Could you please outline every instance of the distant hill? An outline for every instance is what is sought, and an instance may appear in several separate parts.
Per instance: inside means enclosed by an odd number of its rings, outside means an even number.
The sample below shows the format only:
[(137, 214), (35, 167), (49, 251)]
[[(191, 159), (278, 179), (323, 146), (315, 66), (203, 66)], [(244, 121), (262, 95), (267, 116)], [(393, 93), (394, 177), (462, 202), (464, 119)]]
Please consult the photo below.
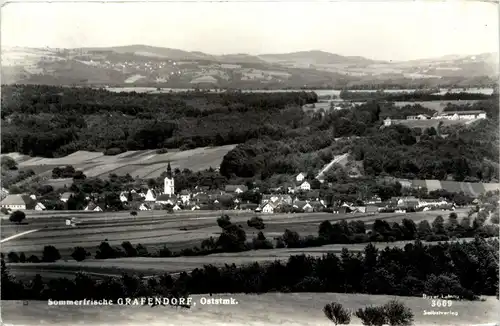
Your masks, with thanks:
[(259, 59), (260, 58), (269, 62), (290, 62), (310, 64), (349, 64), (364, 65), (378, 63), (383, 63), (385, 62), (376, 61), (359, 56), (343, 56), (322, 51), (315, 50), (313, 51), (303, 51), (290, 53), (280, 54), (267, 54), (259, 55)]
[(17, 83), (30, 84), (113, 86), (137, 86), (183, 88), (211, 86), (221, 88), (259, 89), (314, 88), (340, 88), (365, 87), (378, 88), (382, 87), (403, 88), (428, 87), (490, 87), (498, 82), (498, 54), (492, 53), (479, 54), (474, 56), (451, 56), (402, 62), (386, 62), (373, 60), (359, 56), (344, 56), (317, 50), (288, 53), (253, 55), (241, 53), (235, 54), (215, 55), (201, 52), (143, 45), (128, 45), (124, 46), (68, 49), (12, 47), (2, 47), (2, 83), (7, 84)]

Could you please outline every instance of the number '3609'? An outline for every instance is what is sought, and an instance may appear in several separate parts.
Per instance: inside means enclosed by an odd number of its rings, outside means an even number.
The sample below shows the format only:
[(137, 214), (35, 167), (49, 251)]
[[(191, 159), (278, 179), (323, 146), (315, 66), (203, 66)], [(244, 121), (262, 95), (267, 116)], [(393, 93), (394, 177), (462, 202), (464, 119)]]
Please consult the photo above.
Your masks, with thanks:
[(450, 300), (432, 300), (431, 303), (431, 307), (451, 307), (452, 305), (452, 301)]

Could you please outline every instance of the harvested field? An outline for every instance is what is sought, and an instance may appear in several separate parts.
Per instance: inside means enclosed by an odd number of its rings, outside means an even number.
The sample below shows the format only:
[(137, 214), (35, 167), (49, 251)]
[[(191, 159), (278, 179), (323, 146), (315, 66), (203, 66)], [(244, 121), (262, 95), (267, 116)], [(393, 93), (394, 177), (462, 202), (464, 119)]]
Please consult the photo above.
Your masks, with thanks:
[(186, 168), (196, 171), (202, 170), (211, 167), (215, 168), (219, 166), (225, 154), (237, 145), (225, 145), (227, 146), (199, 148), (185, 151), (172, 150), (164, 154), (157, 154), (155, 150), (135, 151), (126, 152), (115, 156), (106, 156), (101, 153), (83, 151), (79, 151), (65, 157), (57, 158), (44, 158), (34, 157), (26, 159), (27, 157), (18, 153), (1, 154), (11, 157), (17, 161), (20, 169), (33, 169), (37, 175), (50, 172), (54, 168), (59, 166), (72, 165), (78, 170), (82, 170), (89, 177), (104, 177), (111, 173), (119, 175), (124, 175), (128, 173), (133, 176), (146, 177), (151, 178), (160, 176), (169, 161), (173, 168), (178, 167), (182, 169)]
[[(331, 302), (340, 302), (344, 307), (353, 310), (371, 305), (382, 305), (393, 299), (399, 299), (414, 312), (416, 326), (430, 325), (455, 326), (494, 323), (498, 315), (495, 311), (499, 301), (492, 297), (486, 297), (484, 301), (469, 302), (465, 301), (455, 301), (451, 310), (458, 312), (458, 316), (436, 316), (424, 315), (424, 310), (431, 310), (428, 299), (413, 297), (400, 297), (377, 295), (325, 293), (270, 293), (258, 295), (234, 294), (213, 295), (214, 297), (227, 299), (233, 298), (239, 303), (235, 305), (202, 305), (200, 299), (209, 295), (194, 295), (191, 309), (185, 310), (168, 307), (158, 307), (154, 308), (138, 306), (48, 306), (46, 301), (29, 301), (26, 306), (14, 301), (1, 301), (2, 320), (7, 324), (33, 326), (42, 324), (42, 320), (53, 325), (76, 325), (83, 321), (87, 324), (112, 325), (150, 325), (154, 326), (185, 325), (236, 325), (265, 326), (269, 325), (312, 326), (322, 326), (333, 325), (321, 312), (324, 305)], [(350, 325), (361, 326), (361, 320), (353, 316)], [(433, 310), (449, 311), (445, 307)]]
[(500, 190), (500, 183), (475, 183), (463, 182), (451, 181), (429, 180), (413, 180), (399, 179), (402, 181), (410, 181), (413, 187), (426, 187), (430, 191), (442, 189), (452, 192), (462, 192), (473, 197), (476, 197), (482, 193), (490, 191)]

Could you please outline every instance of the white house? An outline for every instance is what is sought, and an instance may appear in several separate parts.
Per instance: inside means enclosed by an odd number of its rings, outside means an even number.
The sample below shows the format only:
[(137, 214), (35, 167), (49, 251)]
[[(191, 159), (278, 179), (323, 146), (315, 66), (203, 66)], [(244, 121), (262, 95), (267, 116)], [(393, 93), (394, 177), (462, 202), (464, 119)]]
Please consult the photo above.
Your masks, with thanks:
[(306, 191), (311, 190), (311, 186), (309, 182), (305, 181), (300, 185), (299, 189), (300, 188), (302, 190)]
[(183, 204), (189, 203), (189, 202), (191, 198), (191, 194), (186, 190), (182, 190), (180, 194), (180, 198)]
[(0, 207), (12, 210), (26, 210), (27, 208), (28, 203), (27, 198), (19, 194), (13, 194), (15, 195), (8, 194), (0, 203)]
[(391, 118), (387, 117), (384, 121), (384, 126), (389, 126), (393, 123), (392, 122)]
[(92, 202), (87, 205), (84, 210), (87, 211), (101, 212), (104, 210), (101, 207)]
[(198, 205), (194, 205), (191, 209), (192, 211), (197, 210), (201, 209), (200, 208)]
[(179, 206), (176, 204), (175, 204), (172, 209), (175, 211), (177, 211), (181, 210), (180, 206)]
[(37, 199), (36, 195), (32, 194), (29, 196), (32, 200), (36, 200)]
[(123, 191), (120, 195), (120, 200), (123, 204), (123, 202), (127, 202), (128, 201), (128, 197), (126, 193), (124, 192)]
[(262, 212), (265, 213), (270, 214), (274, 213), (274, 209), (273, 205), (269, 202), (262, 207)]
[(150, 206), (144, 203), (143, 203), (139, 206), (139, 210), (142, 211), (148, 211), (152, 209), (149, 207)]
[(63, 202), (67, 202), (69, 199), (73, 194), (72, 192), (65, 192), (61, 194), (60, 199)]
[(454, 120), (467, 120), (482, 119), (486, 119), (486, 114), (484, 111), (480, 110), (472, 110), (468, 111), (446, 111), (442, 113), (439, 117), (443, 119)]
[(300, 173), (296, 176), (296, 180), (297, 182), (301, 182), (305, 179), (306, 175), (306, 174), (302, 172)]
[(152, 202), (156, 201), (156, 196), (155, 192), (151, 189), (148, 189), (147, 193), (145, 197), (145, 201)]
[(244, 192), (248, 191), (248, 187), (244, 185), (226, 185), (225, 190), (225, 192), (229, 193), (233, 193), (240, 194)]
[(43, 203), (37, 202), (34, 208), (35, 210), (40, 211), (46, 210), (46, 207), (42, 204)]

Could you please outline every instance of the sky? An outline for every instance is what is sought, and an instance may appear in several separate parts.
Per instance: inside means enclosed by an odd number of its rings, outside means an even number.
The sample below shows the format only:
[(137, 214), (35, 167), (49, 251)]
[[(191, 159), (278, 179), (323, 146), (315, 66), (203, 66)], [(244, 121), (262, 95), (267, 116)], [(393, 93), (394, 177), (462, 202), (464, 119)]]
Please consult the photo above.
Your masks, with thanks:
[(465, 55), (499, 51), (498, 22), (499, 12), (497, 4), (469, 1), (393, 1), (383, 2), (340, 1), (336, 2), (315, 1), (305, 2), (292, 1), (284, 2), (166, 2), (102, 3), (9, 3), (3, 6), (1, 12), (1, 41), (3, 46), (47, 47), (58, 48), (99, 47), (140, 44), (217, 54), (242, 53), (257, 54), (317, 50), (350, 56), (361, 56), (378, 60), (407, 60), (438, 57), (451, 54)]

